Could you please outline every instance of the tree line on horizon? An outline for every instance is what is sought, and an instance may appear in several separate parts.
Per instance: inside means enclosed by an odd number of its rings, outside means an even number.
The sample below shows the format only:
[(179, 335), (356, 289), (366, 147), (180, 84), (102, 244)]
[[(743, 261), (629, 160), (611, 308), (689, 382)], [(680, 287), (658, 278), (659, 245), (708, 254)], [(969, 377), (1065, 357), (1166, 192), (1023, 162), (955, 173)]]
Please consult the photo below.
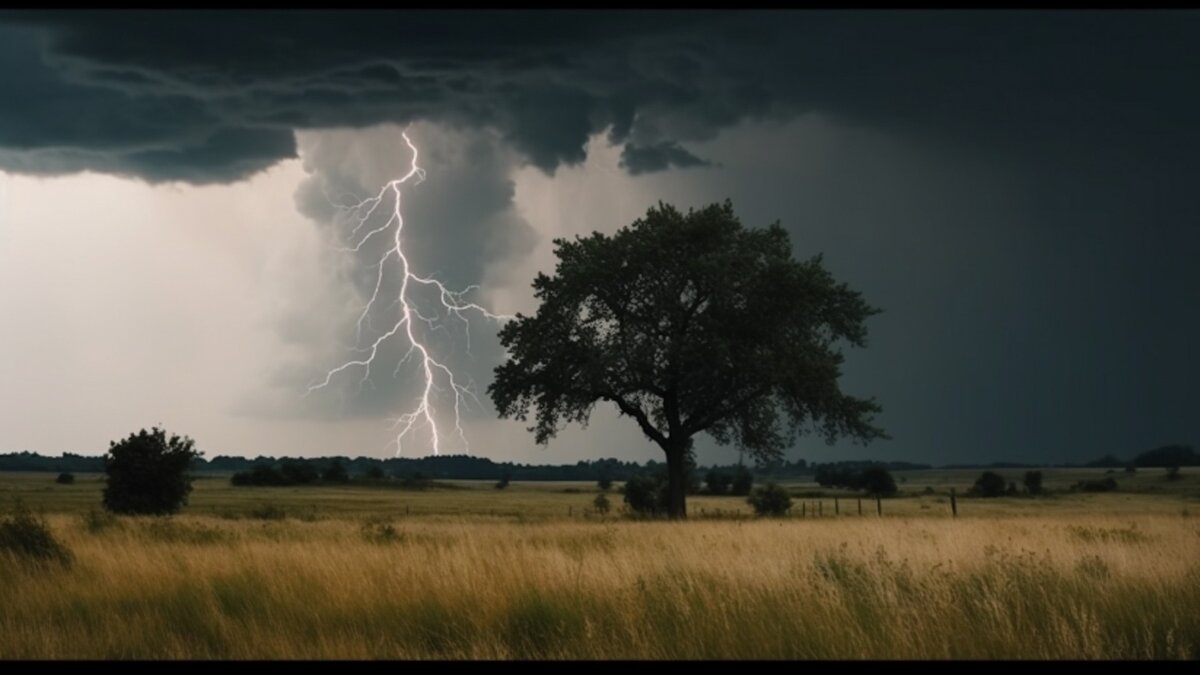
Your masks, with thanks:
[[(663, 468), (664, 463), (653, 460), (641, 463), (610, 458), (558, 465), (541, 465), (494, 461), (489, 458), (465, 455), (446, 455), (417, 458), (386, 458), (327, 456), (312, 458), (259, 456), (254, 458), (220, 455), (208, 460), (198, 457), (191, 462), (190, 470), (196, 472), (249, 472), (258, 467), (282, 468), (285, 463), (309, 466), (322, 473), (338, 461), (350, 474), (365, 475), (374, 468), (389, 475), (408, 476), (419, 474), (433, 479), (498, 480), (507, 475), (511, 481), (596, 481), (603, 478), (622, 482), (636, 475), (652, 474)], [(1190, 445), (1175, 444), (1163, 446), (1140, 453), (1128, 461), (1109, 455), (1081, 464), (1039, 464), (1000, 462), (934, 466), (930, 464), (895, 461), (849, 460), (811, 464), (803, 459), (746, 465), (759, 478), (784, 478), (860, 471), (873, 465), (893, 471), (943, 469), (1030, 468), (1096, 468), (1200, 466), (1200, 457)], [(29, 451), (0, 454), (0, 471), (21, 471), (99, 473), (104, 471), (103, 457), (64, 452), (60, 457), (45, 456)], [(741, 464), (735, 462), (725, 465), (715, 464), (695, 467), (702, 477), (709, 470), (733, 474)]]

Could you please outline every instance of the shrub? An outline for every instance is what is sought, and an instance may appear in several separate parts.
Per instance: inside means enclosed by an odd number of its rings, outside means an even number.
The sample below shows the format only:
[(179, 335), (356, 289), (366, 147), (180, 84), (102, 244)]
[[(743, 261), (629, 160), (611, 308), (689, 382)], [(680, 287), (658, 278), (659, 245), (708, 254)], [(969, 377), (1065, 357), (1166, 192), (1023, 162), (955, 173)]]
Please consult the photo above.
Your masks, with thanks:
[(177, 512), (185, 504), (192, 489), (191, 478), (187, 471), (193, 459), (202, 455), (194, 449), (194, 440), (172, 434), (169, 438), (164, 430), (156, 427), (149, 432), (144, 429), (119, 442), (112, 442), (104, 460), (107, 483), (103, 497), (104, 508), (116, 513), (163, 515)]
[(735, 496), (749, 496), (753, 485), (753, 477), (750, 471), (743, 466), (739, 466), (732, 479), (730, 493)]
[(716, 471), (715, 469), (710, 469), (705, 476), (705, 483), (709, 494), (716, 495), (723, 495), (728, 493), (733, 481), (733, 477), (728, 474)]
[(53, 535), (44, 519), (36, 516), (18, 500), (11, 514), (0, 523), (0, 552), (8, 552), (25, 559), (37, 562), (56, 563), (66, 566), (71, 564), (73, 556)]
[(1006, 483), (1002, 476), (994, 472), (986, 471), (977, 479), (970, 493), (983, 497), (999, 497), (1005, 494)]
[(494, 487), (501, 490), (505, 489), (509, 486), (510, 482), (510, 473), (507, 471), (505, 471), (498, 482), (496, 483)]
[(643, 475), (635, 475), (625, 482), (622, 490), (625, 502), (633, 512), (640, 514), (655, 514), (666, 511), (668, 494), (665, 475), (661, 474), (654, 477)]
[(73, 474), (67, 472), (63, 472), (58, 475), (54, 481), (58, 484), (70, 485), (75, 483), (75, 478)]
[(602, 475), (597, 482), (598, 487), (602, 490), (606, 491), (610, 489), (613, 482), (611, 477), (607, 475)]
[(772, 482), (757, 489), (747, 500), (758, 516), (781, 516), (786, 514), (792, 503), (790, 496), (785, 489)]
[(860, 473), (857, 482), (860, 488), (865, 490), (870, 496), (891, 496), (897, 494), (897, 486), (891, 474), (885, 467), (873, 466), (865, 469)]
[(1178, 480), (1181, 478), (1179, 466), (1172, 466), (1167, 468), (1167, 472), (1166, 477), (1168, 481)]
[(1023, 482), (1027, 492), (1032, 495), (1041, 494), (1043, 489), (1042, 486), (1042, 471), (1027, 471), (1024, 475)]
[(605, 494), (598, 494), (593, 502), (594, 507), (597, 513), (602, 514), (600, 515), (607, 514), (610, 510), (611, 506), (610, 501)]

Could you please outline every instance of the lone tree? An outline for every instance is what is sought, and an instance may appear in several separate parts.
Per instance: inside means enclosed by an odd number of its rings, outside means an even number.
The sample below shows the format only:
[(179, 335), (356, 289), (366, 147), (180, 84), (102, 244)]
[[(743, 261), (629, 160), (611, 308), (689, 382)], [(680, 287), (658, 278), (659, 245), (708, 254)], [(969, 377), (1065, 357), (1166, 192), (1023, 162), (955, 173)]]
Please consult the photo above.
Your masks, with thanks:
[(535, 441), (545, 445), (565, 423), (586, 423), (596, 403), (611, 402), (666, 453), (669, 489), (667, 512), (673, 518), (686, 518), (687, 465), (694, 435), (705, 432), (722, 445), (733, 443), (762, 460), (780, 459), (799, 431), (820, 431), (830, 443), (844, 435), (864, 442), (886, 436), (871, 420), (881, 409), (872, 399), (853, 398), (840, 392), (841, 342), (865, 347), (867, 318), (879, 312), (823, 268), (820, 256), (804, 261), (795, 261), (787, 232), (776, 223), (765, 229), (744, 229), (729, 200), (684, 214), (664, 203), (612, 236), (597, 233), (571, 241), (555, 239), (558, 262), (554, 277), (539, 273), (532, 285), (541, 305), (534, 316), (519, 315), (499, 332), (510, 358), (497, 368), (489, 392), (501, 416), (524, 420), (536, 406)]
[(191, 479), (187, 471), (193, 459), (203, 454), (194, 450), (194, 440), (172, 434), (169, 438), (164, 430), (154, 427), (149, 433), (144, 429), (119, 442), (112, 442), (104, 458), (107, 485), (103, 494), (103, 503), (106, 509), (118, 513), (160, 515), (175, 513), (187, 502), (187, 496), (192, 490)]

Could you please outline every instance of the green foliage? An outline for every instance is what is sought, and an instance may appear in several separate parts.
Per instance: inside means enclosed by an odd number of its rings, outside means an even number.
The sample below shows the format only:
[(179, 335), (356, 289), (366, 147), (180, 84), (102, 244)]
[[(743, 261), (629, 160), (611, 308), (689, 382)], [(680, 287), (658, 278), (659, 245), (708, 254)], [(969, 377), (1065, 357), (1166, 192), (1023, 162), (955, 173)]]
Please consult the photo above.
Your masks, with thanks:
[(386, 475), (385, 471), (379, 466), (372, 466), (366, 471), (365, 476), (368, 480), (375, 481), (381, 481), (385, 479)]
[(886, 468), (879, 466), (872, 466), (862, 470), (857, 479), (857, 489), (865, 490), (870, 496), (894, 496), (897, 492), (897, 485), (892, 475)]
[(977, 479), (970, 492), (976, 496), (991, 498), (1005, 495), (1006, 484), (1004, 478), (1000, 475), (994, 472), (986, 471)]
[(758, 516), (781, 516), (786, 514), (792, 503), (790, 496), (786, 490), (773, 482), (769, 482), (764, 486), (757, 489), (747, 500)]
[(119, 442), (112, 442), (104, 458), (107, 483), (103, 498), (104, 507), (115, 513), (162, 515), (178, 512), (187, 502), (187, 498), (192, 489), (191, 478), (187, 472), (191, 461), (202, 454), (194, 450), (194, 441), (186, 436), (172, 435), (168, 437), (164, 430), (154, 427), (149, 433), (144, 429)]
[(1027, 492), (1032, 495), (1042, 494), (1043, 490), (1042, 481), (1043, 483), (1043, 476), (1041, 471), (1027, 471), (1024, 475), (1023, 482)]
[(602, 515), (606, 514), (610, 511), (611, 505), (610, 501), (605, 494), (598, 494), (592, 503), (596, 512)]
[[(500, 331), (500, 341), (512, 357), (498, 367), (489, 392), (500, 416), (525, 420), (536, 408), (535, 439), (545, 445), (565, 423), (586, 423), (597, 403), (611, 403), (666, 452), (670, 461), (682, 460), (694, 435), (706, 432), (720, 444), (734, 444), (762, 460), (779, 459), (800, 432), (817, 432), (831, 441), (844, 435), (865, 441), (886, 436), (871, 420), (881, 409), (873, 400), (850, 397), (839, 390), (843, 344), (866, 346), (866, 319), (878, 312), (823, 267), (820, 256), (804, 261), (793, 260), (789, 234), (777, 223), (761, 230), (744, 228), (729, 201), (684, 213), (663, 203), (615, 234), (555, 240), (558, 263), (553, 277), (539, 273), (533, 284), (540, 306), (535, 316), (518, 316)], [(671, 515), (684, 514), (685, 476), (670, 476)]]
[(494, 487), (501, 490), (505, 489), (509, 486), (510, 482), (510, 474), (506, 470)]
[(730, 485), (730, 494), (737, 496), (749, 496), (753, 485), (753, 475), (746, 467), (739, 465), (735, 472)]
[(35, 515), (18, 499), (12, 512), (0, 524), (0, 552), (7, 552), (25, 560), (42, 563), (56, 563), (68, 567), (74, 558), (71, 552), (55, 538), (44, 519)]
[(335, 460), (321, 475), (322, 480), (329, 483), (345, 483), (349, 482), (350, 477), (345, 467), (340, 460)]
[(654, 476), (640, 475), (632, 477), (624, 483), (622, 490), (623, 494), (623, 500), (634, 513), (642, 515), (656, 515), (666, 510), (668, 501), (666, 486), (666, 479), (664, 474), (658, 474)]
[(705, 482), (708, 494), (713, 495), (723, 495), (728, 493), (733, 481), (733, 477), (723, 472), (719, 472), (714, 469), (708, 471), (705, 478)]
[(597, 484), (600, 489), (606, 491), (610, 489), (612, 485), (613, 481), (611, 477), (606, 474), (604, 474), (598, 479)]

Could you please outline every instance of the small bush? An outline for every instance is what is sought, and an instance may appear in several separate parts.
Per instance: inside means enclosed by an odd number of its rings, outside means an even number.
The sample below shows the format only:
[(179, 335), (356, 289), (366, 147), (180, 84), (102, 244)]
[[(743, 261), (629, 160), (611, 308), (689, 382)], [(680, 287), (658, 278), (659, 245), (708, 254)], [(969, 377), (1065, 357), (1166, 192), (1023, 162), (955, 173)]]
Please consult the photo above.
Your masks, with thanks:
[(510, 476), (509, 472), (505, 471), (499, 481), (495, 484), (494, 488), (501, 490), (506, 489), (510, 484)]
[(194, 449), (194, 441), (186, 436), (168, 435), (164, 430), (156, 427), (148, 432), (144, 429), (118, 442), (114, 441), (104, 459), (107, 484), (103, 494), (103, 507), (115, 513), (166, 515), (178, 512), (186, 503), (193, 486), (188, 470), (192, 462), (202, 454)]
[(593, 503), (596, 512), (602, 515), (606, 514), (610, 511), (611, 505), (610, 501), (605, 494), (598, 494), (594, 500)]
[(75, 478), (73, 474), (66, 472), (59, 474), (56, 478), (55, 482), (58, 484), (69, 485), (74, 484)]
[(11, 514), (0, 523), (0, 552), (8, 552), (21, 558), (41, 563), (57, 563), (68, 567), (74, 558), (71, 552), (54, 537), (45, 520), (35, 515), (18, 500)]
[(612, 485), (613, 481), (608, 475), (603, 475), (598, 479), (597, 484), (601, 490), (606, 491), (610, 489)]
[(1042, 494), (1043, 489), (1042, 484), (1043, 476), (1041, 471), (1029, 471), (1024, 474), (1023, 482), (1027, 492), (1032, 495)]
[(728, 493), (733, 481), (733, 476), (718, 471), (714, 470), (709, 470), (705, 477), (705, 481), (708, 494), (715, 495), (723, 495)]
[(665, 474), (654, 477), (641, 475), (634, 476), (625, 482), (623, 489), (624, 501), (634, 513), (646, 515), (656, 515), (660, 512), (666, 512), (668, 498)]
[(878, 466), (872, 466), (863, 470), (859, 475), (857, 480), (860, 488), (865, 490), (870, 496), (894, 496), (897, 492), (897, 487), (894, 478), (886, 468)]
[(739, 466), (733, 477), (731, 484), (730, 493), (735, 496), (749, 496), (753, 485), (753, 477), (750, 471), (743, 466)]
[(792, 503), (790, 496), (784, 488), (772, 482), (763, 487), (758, 488), (747, 500), (758, 516), (781, 516), (786, 514)]
[(1169, 481), (1173, 481), (1181, 479), (1180, 470), (1180, 466), (1172, 466), (1167, 468), (1167, 472), (1166, 479)]
[(990, 498), (1004, 495), (1006, 487), (1005, 481), (1002, 476), (994, 472), (986, 471), (978, 478), (970, 492), (977, 496)]

